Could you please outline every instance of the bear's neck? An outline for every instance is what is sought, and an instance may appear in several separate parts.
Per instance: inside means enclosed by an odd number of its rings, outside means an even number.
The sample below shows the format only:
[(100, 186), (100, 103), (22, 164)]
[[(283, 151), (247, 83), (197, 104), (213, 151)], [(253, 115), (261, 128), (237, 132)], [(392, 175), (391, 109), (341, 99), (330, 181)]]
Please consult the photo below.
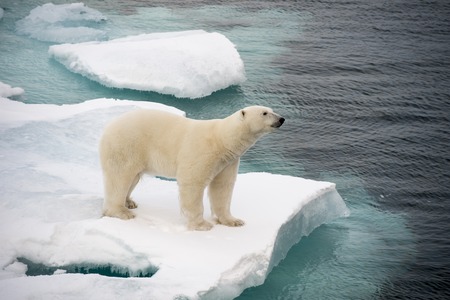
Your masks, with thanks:
[(260, 136), (256, 136), (250, 132), (243, 122), (235, 119), (233, 115), (220, 121), (219, 128), (218, 128), (224, 148), (235, 158), (242, 156), (250, 147), (254, 145)]

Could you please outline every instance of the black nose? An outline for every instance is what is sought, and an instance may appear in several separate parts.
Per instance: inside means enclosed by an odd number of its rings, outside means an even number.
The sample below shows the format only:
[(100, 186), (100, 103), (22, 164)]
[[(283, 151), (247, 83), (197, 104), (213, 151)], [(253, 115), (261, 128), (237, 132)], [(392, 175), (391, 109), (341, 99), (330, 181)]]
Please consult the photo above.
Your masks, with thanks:
[(280, 125), (280, 126), (284, 123), (285, 119), (286, 118), (281, 118), (279, 119)]

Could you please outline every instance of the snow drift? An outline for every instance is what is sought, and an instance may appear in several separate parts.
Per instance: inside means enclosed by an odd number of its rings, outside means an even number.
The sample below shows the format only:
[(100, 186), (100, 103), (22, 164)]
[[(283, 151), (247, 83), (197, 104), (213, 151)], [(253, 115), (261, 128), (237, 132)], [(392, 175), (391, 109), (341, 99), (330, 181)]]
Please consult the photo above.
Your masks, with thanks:
[[(245, 227), (233, 228), (217, 225), (209, 232), (186, 231), (184, 220), (179, 213), (176, 182), (147, 177), (138, 185), (134, 193), (134, 199), (139, 205), (135, 219), (126, 221), (101, 216), (102, 196), (102, 178), (97, 156), (97, 143), (103, 127), (108, 120), (126, 111), (140, 107), (169, 110), (180, 115), (184, 112), (167, 106), (145, 102), (119, 101), (108, 99), (97, 99), (74, 105), (25, 104), (0, 97), (0, 171), (2, 175), (0, 204), (0, 299), (50, 299), (54, 298), (75, 299), (115, 299), (122, 297), (137, 299), (172, 299), (176, 298), (231, 299), (248, 287), (262, 284), (270, 271), (284, 257), (291, 246), (320, 225), (348, 213), (346, 206), (332, 183), (266, 173), (239, 174), (233, 196), (232, 213), (246, 221)], [(120, 278), (120, 274), (130, 278)]]
[(234, 45), (223, 35), (215, 32), (209, 33), (202, 30), (146, 34), (117, 39), (104, 42), (92, 42), (73, 44), (54, 45), (49, 48), (49, 54), (69, 69), (109, 87), (124, 88), (146, 91), (152, 91), (164, 94), (173, 95), (180, 98), (198, 98), (207, 96), (215, 91), (239, 84), (245, 81), (244, 65)]

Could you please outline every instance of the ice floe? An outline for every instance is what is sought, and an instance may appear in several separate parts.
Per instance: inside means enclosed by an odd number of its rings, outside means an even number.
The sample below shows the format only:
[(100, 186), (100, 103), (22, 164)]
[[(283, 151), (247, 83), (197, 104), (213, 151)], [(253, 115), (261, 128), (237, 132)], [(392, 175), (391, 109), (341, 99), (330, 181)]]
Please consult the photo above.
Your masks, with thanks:
[(207, 96), (218, 90), (226, 88), (232, 85), (238, 85), (245, 81), (244, 65), (234, 44), (223, 35), (215, 32), (210, 33), (202, 30), (145, 34), (100, 42), (91, 42), (72, 44), (54, 45), (49, 48), (49, 54), (72, 71), (87, 77), (109, 87), (124, 88), (146, 91), (152, 91), (164, 94), (173, 95), (180, 98), (198, 98)]
[(23, 95), (24, 91), (22, 88), (18, 87), (13, 87), (8, 84), (4, 83), (0, 81), (0, 97), (4, 97), (7, 98), (17, 96)]
[(106, 38), (106, 31), (94, 27), (107, 19), (103, 14), (96, 10), (84, 5), (83, 3), (60, 4), (47, 3), (31, 10), (29, 15), (22, 19), (16, 22), (16, 29), (19, 34), (27, 35), (35, 39), (43, 41), (62, 43), (71, 42), (80, 42), (96, 40), (102, 40)]
[[(0, 294), (2, 299), (116, 299), (125, 297), (131, 299), (232, 299), (248, 287), (262, 284), (271, 269), (283, 259), (291, 246), (320, 225), (348, 214), (348, 209), (332, 183), (315, 181), (295, 177), (263, 173), (239, 174), (233, 196), (232, 209), (234, 215), (247, 221), (245, 227), (233, 228), (217, 225), (209, 232), (186, 231), (185, 222), (179, 211), (176, 182), (147, 177), (135, 189), (134, 198), (138, 205), (135, 219), (126, 221), (101, 216), (102, 196), (102, 180), (97, 155), (97, 143), (103, 127), (108, 120), (126, 111), (140, 107), (168, 110), (183, 115), (179, 110), (159, 104), (144, 102), (97, 99), (74, 105), (25, 104), (0, 97), (0, 190)], [(121, 274), (130, 278), (121, 278), (116, 275)]]

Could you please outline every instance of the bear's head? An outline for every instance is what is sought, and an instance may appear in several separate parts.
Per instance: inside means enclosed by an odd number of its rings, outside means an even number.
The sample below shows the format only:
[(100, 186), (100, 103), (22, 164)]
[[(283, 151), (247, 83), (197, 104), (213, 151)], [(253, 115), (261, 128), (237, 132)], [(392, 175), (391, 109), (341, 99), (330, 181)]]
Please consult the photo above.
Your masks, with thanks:
[(251, 106), (240, 110), (239, 113), (241, 120), (252, 134), (256, 136), (260, 136), (273, 131), (278, 128), (284, 123), (285, 119), (279, 115), (273, 112), (274, 111), (270, 108), (262, 106)]
[(222, 138), (223, 145), (235, 156), (241, 156), (262, 136), (273, 131), (284, 123), (285, 119), (279, 115), (273, 112), (273, 110), (267, 107), (259, 106), (249, 106), (238, 111), (226, 118), (221, 120), (220, 125), (218, 129)]

